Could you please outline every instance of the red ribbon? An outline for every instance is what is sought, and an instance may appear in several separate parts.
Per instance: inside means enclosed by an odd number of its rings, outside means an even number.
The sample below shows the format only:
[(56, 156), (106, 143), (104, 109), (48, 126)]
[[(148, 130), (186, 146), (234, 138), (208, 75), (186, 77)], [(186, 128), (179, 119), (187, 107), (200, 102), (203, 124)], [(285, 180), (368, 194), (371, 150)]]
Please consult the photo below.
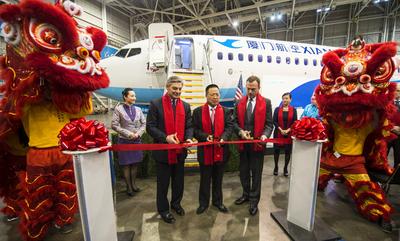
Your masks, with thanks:
[(58, 136), (60, 139), (60, 143), (62, 150), (75, 151), (84, 151), (92, 148), (101, 147), (107, 146), (109, 142), (108, 137), (108, 131), (103, 124), (97, 121), (93, 120), (88, 121), (84, 118), (79, 118), (81, 119), (76, 119), (65, 125), (63, 129), (60, 132)]
[(264, 141), (258, 140), (246, 140), (234, 141), (214, 142), (207, 142), (193, 143), (171, 144), (120, 144), (112, 145), (112, 151), (130, 151), (145, 150), (149, 151), (154, 150), (166, 150), (186, 148), (196, 146), (218, 145), (229, 144), (240, 144), (263, 143), (273, 143), (282, 145), (285, 144), (291, 144), (291, 140), (280, 138), (275, 138), (271, 139), (265, 139)]
[(294, 122), (291, 128), (291, 135), (300, 140), (305, 140), (312, 141), (323, 140), (327, 139), (327, 135), (326, 130), (324, 126), (320, 120), (314, 118), (308, 117), (304, 117), (300, 120), (298, 120)]

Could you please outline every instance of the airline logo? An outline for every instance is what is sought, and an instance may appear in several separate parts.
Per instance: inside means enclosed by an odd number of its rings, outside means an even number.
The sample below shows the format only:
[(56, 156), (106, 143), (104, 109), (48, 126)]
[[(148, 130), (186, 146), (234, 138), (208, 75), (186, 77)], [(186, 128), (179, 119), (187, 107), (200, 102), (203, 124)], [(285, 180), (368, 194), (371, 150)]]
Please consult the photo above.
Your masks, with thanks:
[(244, 45), (247, 49), (258, 50), (264, 50), (276, 52), (282, 52), (299, 54), (314, 55), (321, 55), (327, 52), (333, 50), (325, 47), (318, 47), (310, 46), (299, 43), (280, 42), (276, 41), (268, 40), (248, 40), (244, 41), (232, 39), (227, 39), (223, 41), (218, 41), (220, 40), (212, 39), (216, 42), (228, 48), (235, 49), (239, 49), (244, 47)]
[[(224, 41), (219, 41), (215, 39), (212, 39), (216, 42), (224, 46), (229, 48), (236, 49), (242, 48), (242, 46), (237, 46), (237, 43), (236, 45), (235, 43), (240, 40), (228, 39)], [(233, 46), (235, 44), (236, 46)]]

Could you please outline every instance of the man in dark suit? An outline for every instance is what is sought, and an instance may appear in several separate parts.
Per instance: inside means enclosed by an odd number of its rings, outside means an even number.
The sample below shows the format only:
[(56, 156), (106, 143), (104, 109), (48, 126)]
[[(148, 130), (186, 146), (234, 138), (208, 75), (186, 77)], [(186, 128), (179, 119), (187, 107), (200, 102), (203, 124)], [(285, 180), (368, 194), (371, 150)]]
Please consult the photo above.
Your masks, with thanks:
[[(247, 96), (243, 97), (237, 104), (234, 111), (234, 131), (238, 134), (240, 138), (245, 140), (256, 139), (264, 140), (271, 135), (273, 126), (271, 101), (263, 97), (259, 94), (260, 86), (260, 79), (256, 76), (250, 76), (246, 81)], [(243, 190), (242, 196), (235, 201), (235, 205), (240, 205), (248, 201), (249, 201), (249, 213), (254, 216), (258, 211), (258, 203), (260, 199), (261, 189), (261, 184), (264, 156), (265, 145), (257, 144), (246, 144), (239, 146), (240, 158), (240, 164), (239, 168), (240, 174), (240, 178)]]
[[(226, 213), (228, 210), (223, 203), (222, 186), (222, 182), (225, 162), (227, 162), (229, 158), (229, 150), (228, 145), (209, 145), (211, 146), (198, 147), (197, 157), (200, 164), (200, 177), (199, 200), (199, 206), (196, 212), (197, 214), (201, 214), (208, 208), (210, 199), (210, 185), (212, 179), (212, 205), (219, 209), (222, 212)], [(197, 140), (201, 142), (211, 142), (216, 141), (222, 143), (227, 140), (230, 134), (232, 125), (231, 112), (226, 108), (219, 105), (220, 97), (219, 87), (215, 84), (211, 84), (206, 87), (206, 93), (207, 103), (202, 106), (196, 108), (193, 113), (194, 135)]]
[[(147, 123), (146, 128), (147, 132), (154, 139), (154, 143), (161, 143), (178, 144), (184, 142), (192, 143), (193, 132), (190, 105), (180, 99), (181, 92), (183, 85), (183, 80), (179, 77), (175, 76), (171, 76), (167, 81), (166, 85), (167, 93), (161, 98), (151, 101), (149, 111), (147, 117)], [(175, 211), (178, 215), (183, 216), (185, 212), (180, 203), (183, 197), (184, 183), (184, 163), (187, 153), (187, 149), (176, 149), (178, 150), (158, 151), (153, 151), (153, 157), (157, 163), (157, 209), (163, 220), (168, 223), (175, 223), (175, 218), (170, 212), (170, 207), (167, 196), (169, 187), (170, 179), (172, 188), (171, 209)]]
[(394, 164), (393, 166), (396, 167), (400, 162), (400, 86), (398, 83), (397, 86), (394, 103), (397, 111), (390, 116), (389, 118), (393, 125), (392, 133), (393, 132), (396, 136), (397, 134), (397, 138), (393, 140), (388, 143), (387, 151), (389, 154), (390, 148), (393, 148)]

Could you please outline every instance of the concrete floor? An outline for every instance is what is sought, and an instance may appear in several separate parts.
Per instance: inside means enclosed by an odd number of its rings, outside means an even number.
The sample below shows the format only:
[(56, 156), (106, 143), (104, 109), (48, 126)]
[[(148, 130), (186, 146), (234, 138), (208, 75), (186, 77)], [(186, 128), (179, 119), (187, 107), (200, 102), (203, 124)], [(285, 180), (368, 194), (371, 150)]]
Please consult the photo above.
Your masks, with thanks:
[[(259, 206), (260, 212), (254, 217), (249, 215), (247, 205), (238, 206), (234, 205), (234, 200), (241, 195), (241, 186), (239, 180), (238, 173), (225, 173), (223, 185), (224, 202), (229, 210), (228, 214), (221, 213), (212, 207), (200, 216), (195, 214), (198, 202), (199, 173), (188, 173), (185, 178), (185, 191), (182, 205), (186, 211), (186, 215), (182, 217), (175, 215), (177, 220), (175, 224), (171, 225), (163, 222), (156, 213), (155, 196), (156, 185), (155, 178), (139, 179), (139, 185), (143, 190), (131, 199), (124, 193), (124, 187), (120, 181), (116, 189), (116, 203), (119, 231), (132, 230), (136, 232), (133, 241), (163, 241), (178, 240), (191, 241), (222, 240), (237, 241), (241, 240), (254, 241), (290, 240), (270, 216), (270, 212), (286, 209), (289, 179), (282, 176), (282, 172), (278, 178), (272, 175), (273, 162), (271, 156), (266, 156), (263, 175), (262, 190), (262, 196)], [(322, 219), (347, 241), (364, 241), (368, 240), (379, 241), (400, 240), (399, 232), (400, 222), (400, 200), (399, 196), (400, 186), (393, 185), (388, 198), (396, 209), (393, 220), (397, 228), (390, 234), (386, 234), (380, 230), (379, 226), (364, 219), (357, 212), (355, 206), (343, 184), (338, 184), (331, 182), (325, 192), (318, 193), (316, 215)], [(7, 223), (0, 220), (0, 241), (12, 241), (21, 240), (18, 231), (18, 221)], [(52, 229), (46, 241), (83, 240), (80, 221), (74, 224), (74, 231), (66, 235), (60, 234)]]

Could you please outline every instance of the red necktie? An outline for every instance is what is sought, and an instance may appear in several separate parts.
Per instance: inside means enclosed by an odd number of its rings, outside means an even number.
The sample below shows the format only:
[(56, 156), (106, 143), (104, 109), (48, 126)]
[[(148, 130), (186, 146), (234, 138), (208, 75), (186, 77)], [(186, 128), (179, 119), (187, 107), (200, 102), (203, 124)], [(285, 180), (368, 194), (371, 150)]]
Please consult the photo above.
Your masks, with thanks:
[(213, 108), (211, 108), (211, 117), (210, 115), (211, 119), (212, 125), (214, 125), (215, 111), (215, 109)]

